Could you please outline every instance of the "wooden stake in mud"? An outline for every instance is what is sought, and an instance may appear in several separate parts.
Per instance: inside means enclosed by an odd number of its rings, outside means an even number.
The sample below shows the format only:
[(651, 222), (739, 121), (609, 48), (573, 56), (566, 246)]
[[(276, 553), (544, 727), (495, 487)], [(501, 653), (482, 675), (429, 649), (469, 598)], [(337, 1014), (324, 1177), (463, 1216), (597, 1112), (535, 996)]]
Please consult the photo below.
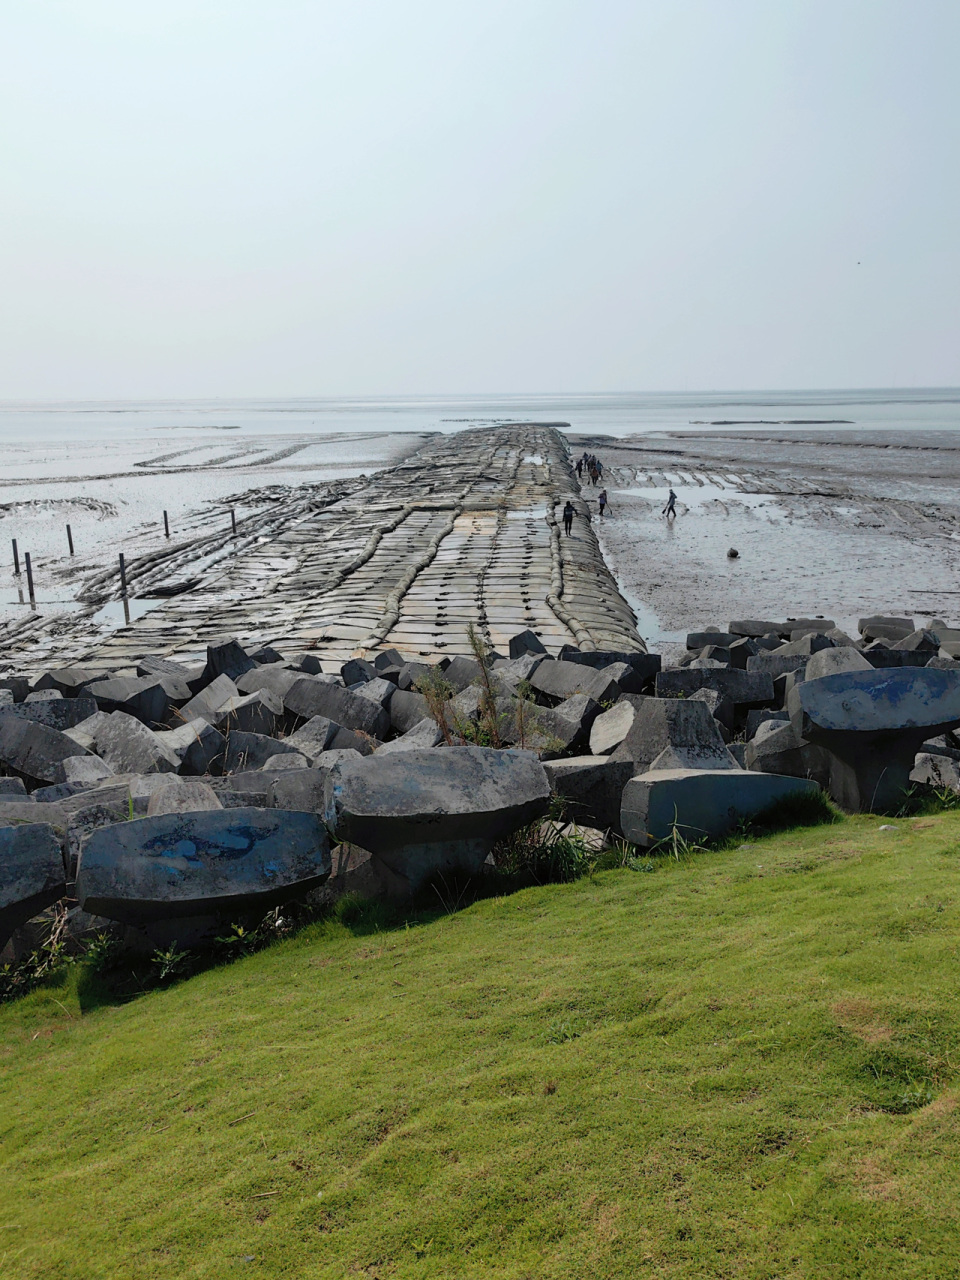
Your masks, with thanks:
[(127, 597), (127, 586), (125, 568), (125, 558), (123, 553), (119, 553), (119, 569), (121, 585), (121, 592), (123, 597)]
[(168, 513), (165, 509), (163, 512), (163, 517), (165, 533), (165, 536), (168, 540), (170, 537), (170, 533), (168, 517)]
[(66, 528), (70, 556), (75, 555), (71, 526), (67, 523)]
[(31, 607), (35, 608), (36, 604), (34, 584), (33, 579), (31, 557), (30, 553), (25, 553), (24, 557), (28, 586), (28, 593)]
[(19, 577), (21, 573), (19, 559), (17, 539), (13, 538), (12, 543), (14, 570), (15, 576)]
[(234, 536), (236, 536), (237, 530), (236, 521), (235, 510), (231, 508), (230, 512), (232, 527), (232, 532)]

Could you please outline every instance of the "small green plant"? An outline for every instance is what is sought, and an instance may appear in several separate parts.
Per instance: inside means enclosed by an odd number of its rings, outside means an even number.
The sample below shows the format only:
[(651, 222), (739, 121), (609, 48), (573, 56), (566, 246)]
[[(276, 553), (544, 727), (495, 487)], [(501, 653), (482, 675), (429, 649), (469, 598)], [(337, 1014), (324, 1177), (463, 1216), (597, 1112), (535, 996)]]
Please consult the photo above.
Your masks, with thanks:
[(706, 852), (706, 846), (686, 837), (678, 820), (678, 815), (675, 807), (674, 819), (668, 834), (652, 846), (651, 853), (655, 855), (672, 857), (677, 861), (683, 860), (695, 854)]
[(152, 956), (152, 963), (156, 971), (157, 980), (161, 983), (172, 981), (185, 976), (192, 962), (191, 952), (179, 948), (178, 944), (175, 940), (166, 950), (157, 949)]
[(443, 676), (439, 669), (435, 667), (415, 680), (414, 687), (425, 698), (430, 714), (435, 721), (447, 745), (453, 745), (453, 735), (447, 718), (448, 704), (454, 693), (453, 687)]
[(571, 882), (589, 873), (594, 868), (595, 854), (575, 825), (572, 829), (562, 827), (563, 798), (554, 798), (548, 817), (521, 828), (497, 843), (492, 852), (494, 863), (498, 870), (509, 876), (531, 881), (537, 884)]
[(489, 740), (489, 745), (499, 749), (503, 744), (496, 705), (496, 699), (491, 676), (491, 665), (485, 642), (472, 622), (467, 631), (469, 644), (480, 669), (479, 682), (481, 693), (479, 723)]
[(241, 956), (252, 954), (261, 944), (258, 930), (245, 928), (242, 924), (233, 923), (228, 934), (216, 937), (216, 946), (230, 958), (237, 958)]
[(546, 1038), (549, 1044), (564, 1044), (579, 1038), (580, 1032), (572, 1022), (556, 1022), (549, 1025)]
[(106, 971), (114, 966), (122, 953), (123, 948), (120, 939), (105, 930), (96, 933), (86, 946), (85, 953), (85, 959), (93, 972), (101, 973)]
[(67, 950), (64, 934), (66, 925), (66, 909), (61, 907), (56, 910), (46, 941), (19, 961), (0, 967), (0, 1001), (15, 999), (27, 993), (72, 962)]

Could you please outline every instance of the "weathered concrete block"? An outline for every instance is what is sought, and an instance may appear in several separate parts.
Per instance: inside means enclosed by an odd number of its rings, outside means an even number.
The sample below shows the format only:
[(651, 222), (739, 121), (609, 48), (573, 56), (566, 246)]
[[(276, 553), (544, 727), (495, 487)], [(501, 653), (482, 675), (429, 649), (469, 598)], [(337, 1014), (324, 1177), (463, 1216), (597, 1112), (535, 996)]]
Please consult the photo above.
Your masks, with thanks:
[(533, 673), (544, 659), (546, 655), (534, 653), (527, 653), (515, 659), (499, 659), (494, 662), (493, 667), (498, 676), (504, 677), (515, 685), (525, 681), (529, 681)]
[(226, 638), (207, 646), (207, 663), (200, 678), (200, 688), (206, 687), (222, 674), (228, 677), (234, 682), (257, 664), (251, 658), (235, 638)]
[(791, 722), (770, 722), (763, 724), (755, 737), (745, 745), (744, 762), (746, 768), (753, 771), (796, 777), (809, 777), (825, 788), (829, 785), (830, 761), (823, 749), (800, 738)]
[(392, 667), (377, 668), (384, 678), (392, 680), (400, 690), (407, 691), (415, 688), (417, 681), (429, 677), (432, 670), (432, 666), (420, 662), (411, 661), (403, 663), (399, 670)]
[(14, 703), (22, 703), (30, 690), (30, 681), (26, 676), (16, 675), (11, 675), (0, 678), (0, 688), (11, 692)]
[(430, 715), (426, 699), (423, 695), (412, 690), (398, 690), (391, 700), (389, 714), (392, 728), (398, 733), (405, 734)]
[(156, 735), (163, 747), (173, 753), (180, 760), (179, 773), (185, 776), (199, 776), (222, 773), (226, 754), (226, 738), (205, 719), (198, 717), (169, 731), (158, 731)]
[(909, 780), (914, 783), (919, 783), (939, 789), (948, 789), (955, 792), (960, 792), (960, 760), (938, 753), (921, 752), (917, 754), (914, 765), (909, 774)]
[(642, 695), (634, 695), (630, 697), (623, 697), (608, 710), (597, 716), (591, 728), (589, 742), (591, 752), (594, 756), (607, 755), (612, 752), (623, 742), (634, 722)]
[(0, 827), (0, 951), (5, 947), (13, 931), (66, 895), (65, 867), (60, 843), (52, 826), (45, 822), (33, 822), (24, 825)]
[(324, 808), (324, 787), (330, 768), (307, 768), (299, 770), (286, 772), (271, 783), (269, 794), (270, 806), (279, 809), (312, 813), (322, 813)]
[(232, 699), (240, 696), (236, 685), (228, 676), (222, 675), (210, 682), (187, 703), (181, 709), (180, 715), (186, 723), (200, 717), (212, 724), (223, 707)]
[(736, 636), (755, 638), (765, 637), (771, 633), (779, 635), (784, 625), (780, 622), (749, 619), (731, 621), (728, 626), (728, 632)]
[(626, 838), (643, 848), (669, 837), (675, 825), (686, 840), (718, 838), (788, 796), (815, 792), (819, 789), (813, 780), (738, 770), (697, 770), (674, 769), (651, 771), (629, 780), (624, 789), (621, 810), (621, 825)]
[(880, 639), (890, 642), (905, 638), (916, 630), (913, 618), (909, 617), (875, 615), (859, 619), (858, 629), (864, 640), (869, 641)]
[(65, 733), (19, 716), (0, 713), (0, 761), (32, 784), (44, 782), (53, 783), (66, 781), (62, 762), (69, 757), (87, 755), (87, 751)]
[(457, 693), (480, 678), (480, 666), (474, 659), (461, 656), (455, 656), (443, 671), (444, 678)]
[(312, 677), (301, 677), (284, 699), (285, 709), (306, 720), (318, 715), (324, 716), (342, 726), (381, 739), (385, 738), (391, 726), (390, 714), (378, 704), (338, 685), (323, 683)]
[(788, 710), (799, 736), (824, 748), (831, 756), (830, 793), (841, 806), (852, 811), (882, 810), (898, 804), (907, 785), (915, 756), (924, 741), (960, 724), (960, 673), (917, 668), (843, 672), (797, 685), (788, 696)]
[(784, 710), (761, 709), (749, 711), (746, 716), (745, 729), (747, 741), (752, 739), (756, 734), (761, 724), (772, 721), (780, 723), (789, 722), (789, 714)]
[(688, 651), (699, 651), (708, 646), (718, 646), (729, 648), (741, 638), (734, 633), (708, 629), (701, 631), (688, 633), (686, 639), (686, 647)]
[(905, 650), (892, 648), (884, 641), (878, 641), (869, 645), (861, 651), (875, 669), (884, 669), (910, 667), (918, 668), (926, 666), (932, 656), (928, 651), (920, 650)]
[(297, 896), (324, 882), (331, 870), (328, 836), (318, 815), (270, 809), (234, 808), (195, 813), (167, 813), (97, 830), (83, 844), (77, 879), (77, 897), (83, 910), (134, 925), (157, 919), (211, 915), (229, 918), (245, 911), (265, 909)]
[(87, 686), (87, 692), (95, 699), (98, 709), (107, 713), (118, 711), (134, 716), (149, 727), (168, 724), (174, 707), (159, 677), (149, 676), (142, 678), (109, 679), (95, 682)]
[(584, 695), (578, 694), (562, 702), (555, 708), (540, 707), (528, 700), (516, 698), (500, 698), (496, 700), (498, 730), (503, 743), (536, 752), (544, 760), (586, 743), (590, 728), (599, 711), (597, 704)]
[(397, 738), (380, 746), (377, 750), (377, 754), (389, 754), (434, 748), (440, 746), (444, 741), (442, 733), (435, 721), (431, 718), (427, 717), (417, 723), (404, 734)]
[(824, 650), (813, 655), (807, 662), (804, 675), (804, 680), (814, 680), (845, 671), (864, 670), (868, 671), (873, 669), (871, 663), (855, 648), (844, 646)]
[(717, 723), (725, 742), (729, 742), (734, 730), (737, 712), (735, 704), (729, 700), (722, 697), (715, 689), (701, 688), (690, 696), (690, 701), (702, 701), (706, 706)]
[(561, 701), (575, 694), (584, 694), (598, 703), (614, 700), (619, 697), (622, 691), (616, 680), (609, 673), (609, 668), (596, 669), (577, 662), (570, 662), (545, 660), (540, 663), (530, 680), (532, 687), (538, 692), (550, 699)]
[(366, 698), (376, 703), (387, 710), (393, 696), (397, 691), (397, 685), (384, 678), (376, 676), (355, 689), (358, 696)]
[(631, 761), (616, 761), (602, 756), (593, 755), (567, 758), (544, 762), (543, 766), (554, 793), (565, 798), (569, 803), (564, 815), (566, 820), (621, 834), (620, 813), (623, 789), (633, 774), (634, 767)]
[(115, 772), (106, 761), (91, 755), (66, 758), (63, 763), (66, 784), (77, 783), (94, 785), (114, 776)]
[(770, 652), (765, 651), (753, 656), (748, 657), (746, 661), (746, 673), (766, 673), (773, 679), (792, 671), (799, 670), (804, 670), (809, 660), (809, 655), (793, 654), (785, 654), (778, 650)]
[(761, 651), (755, 639), (743, 637), (734, 641), (729, 647), (729, 663), (732, 668), (746, 671), (748, 659)]
[(28, 798), (23, 780), (18, 777), (1, 777), (0, 782), (0, 802), (8, 800), (26, 801)]
[(271, 756), (266, 760), (261, 768), (268, 771), (290, 771), (310, 768), (310, 763), (306, 756), (298, 752), (292, 751), (284, 754), (276, 754)]
[(661, 655), (654, 653), (627, 651), (601, 650), (582, 651), (574, 646), (564, 645), (559, 654), (559, 660), (574, 662), (601, 670), (615, 663), (623, 663), (631, 667), (634, 674), (630, 689), (624, 686), (624, 692), (641, 692), (652, 686), (653, 681), (662, 664)]
[(291, 745), (288, 740), (281, 740), (262, 734), (237, 731), (231, 731), (226, 736), (226, 749), (222, 773), (229, 774), (262, 768), (271, 757), (281, 754), (300, 754), (295, 746)]
[(738, 767), (725, 747), (719, 728), (704, 703), (687, 699), (663, 699), (647, 697), (639, 705), (632, 725), (623, 741), (612, 754), (612, 759), (633, 761), (635, 773), (647, 771), (653, 761), (669, 750), (687, 767), (713, 769)]
[(278, 696), (265, 688), (250, 694), (230, 699), (221, 708), (214, 721), (214, 725), (219, 731), (228, 735), (233, 732), (238, 732), (270, 736), (276, 733), (278, 718), (283, 715), (284, 705)]
[(530, 753), (467, 747), (450, 748), (368, 758), (337, 765), (327, 781), (325, 807), (327, 824), (340, 838), (370, 850), (414, 890), (435, 874), (452, 870), (478, 873), (495, 841), (544, 814), (549, 803), (550, 787), (541, 763)]
[(236, 682), (236, 687), (240, 694), (252, 694), (264, 688), (282, 700), (293, 686), (302, 676), (303, 672), (286, 667), (271, 664), (254, 668), (240, 676)]
[[(0, 714), (11, 714), (58, 730), (62, 732), (78, 725), (97, 712), (97, 705), (93, 698), (84, 693), (74, 698), (65, 698), (59, 694), (55, 699), (43, 701), (25, 701), (19, 704), (0, 706)], [(44, 691), (52, 694), (57, 691)]]
[(896, 650), (925, 652), (932, 656), (938, 652), (940, 647), (940, 637), (931, 630), (920, 629), (893, 643), (891, 647)]
[(148, 801), (147, 816), (151, 817), (162, 814), (185, 813), (219, 810), (223, 808), (216, 794), (209, 785), (197, 779), (179, 780), (179, 785), (165, 787), (154, 793)]
[(304, 755), (312, 761), (330, 746), (340, 727), (325, 716), (314, 716), (300, 727), (296, 732), (288, 736), (285, 740), (288, 746)]
[(688, 698), (700, 688), (713, 688), (725, 699), (740, 707), (759, 707), (770, 704), (774, 699), (772, 676), (767, 672), (726, 669), (700, 670), (687, 668), (661, 671), (656, 678), (656, 698)]
[(536, 655), (545, 656), (548, 652), (539, 637), (529, 629), (527, 629), (511, 638), (509, 642), (509, 659), (517, 659), (527, 655)]
[(353, 658), (342, 664), (340, 671), (342, 683), (347, 687), (373, 680), (379, 678), (379, 673), (376, 667), (371, 663), (359, 658)]
[(74, 697), (88, 684), (98, 680), (108, 678), (110, 674), (107, 670), (95, 668), (67, 667), (50, 670), (42, 674), (32, 687), (36, 690), (56, 689), (65, 697)]
[(177, 771), (180, 766), (180, 760), (176, 752), (167, 747), (154, 732), (137, 719), (122, 712), (113, 712), (97, 729), (95, 743), (97, 754), (111, 766), (115, 773), (148, 774)]

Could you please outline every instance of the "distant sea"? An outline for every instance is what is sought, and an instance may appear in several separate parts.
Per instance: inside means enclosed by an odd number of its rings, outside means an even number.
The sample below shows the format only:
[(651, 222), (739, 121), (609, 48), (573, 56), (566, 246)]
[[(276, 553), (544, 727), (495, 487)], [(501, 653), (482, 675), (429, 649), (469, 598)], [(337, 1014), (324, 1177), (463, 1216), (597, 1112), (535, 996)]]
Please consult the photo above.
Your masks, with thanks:
[(918, 388), (914, 389), (624, 393), (565, 395), (428, 396), (296, 399), (60, 402), (0, 402), (0, 445), (42, 447), (44, 443), (82, 442), (88, 447), (98, 439), (113, 446), (136, 439), (142, 448), (178, 429), (236, 431), (253, 435), (274, 434), (454, 431), (471, 426), (519, 420), (568, 422), (572, 431), (620, 436), (635, 433), (715, 429), (746, 429), (781, 424), (831, 432), (852, 430), (953, 431), (960, 427), (960, 388)]

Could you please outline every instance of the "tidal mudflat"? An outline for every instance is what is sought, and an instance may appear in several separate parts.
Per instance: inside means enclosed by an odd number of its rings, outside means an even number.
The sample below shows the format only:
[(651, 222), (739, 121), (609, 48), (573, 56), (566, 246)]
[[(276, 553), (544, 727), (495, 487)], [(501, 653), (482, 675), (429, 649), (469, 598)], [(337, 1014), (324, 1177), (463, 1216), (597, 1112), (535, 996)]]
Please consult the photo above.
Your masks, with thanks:
[[(640, 631), (653, 647), (666, 653), (693, 628), (738, 616), (825, 615), (855, 634), (858, 615), (909, 612), (919, 619), (953, 619), (960, 608), (960, 569), (957, 558), (960, 523), (960, 441), (954, 432), (838, 431), (771, 430), (625, 437), (570, 436), (574, 455), (586, 449), (603, 459), (610, 504), (602, 523), (597, 517), (597, 487), (583, 486), (608, 563), (638, 615)], [(678, 495), (676, 520), (667, 520), (661, 514), (670, 486)]]

